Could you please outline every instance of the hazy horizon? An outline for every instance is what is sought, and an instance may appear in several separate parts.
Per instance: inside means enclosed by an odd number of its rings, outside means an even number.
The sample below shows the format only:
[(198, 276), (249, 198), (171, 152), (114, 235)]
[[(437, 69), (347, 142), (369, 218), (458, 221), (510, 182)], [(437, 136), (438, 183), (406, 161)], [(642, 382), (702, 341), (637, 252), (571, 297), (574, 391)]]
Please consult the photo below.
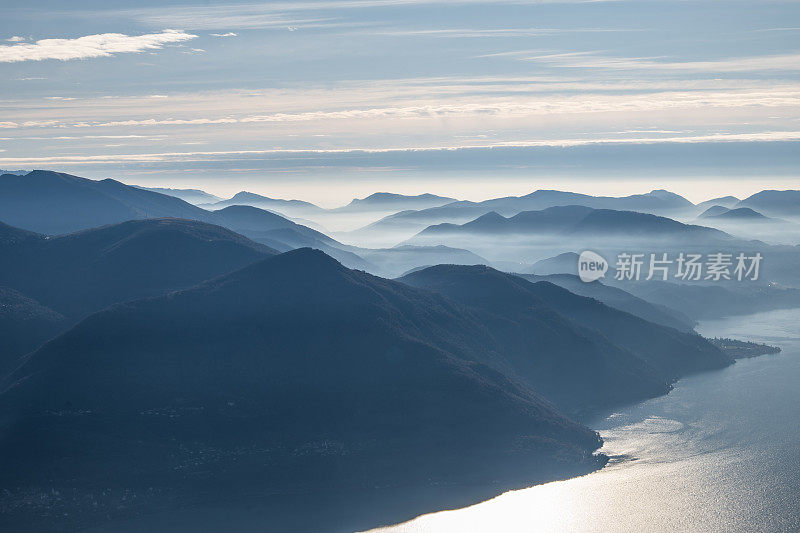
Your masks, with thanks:
[(0, 168), (46, 168), (94, 178), (110, 177), (147, 186), (198, 187), (224, 197), (243, 189), (278, 197), (296, 197), (331, 206), (377, 191), (444, 194), (474, 200), (547, 188), (620, 195), (665, 187), (698, 202), (720, 194), (748, 195), (765, 188), (799, 188), (800, 29), (786, 22), (798, 15), (798, 3), (595, 1), (373, 0), (281, 3), (110, 1), (78, 0), (65, 11), (55, 2), (7, 2), (0, 28), (0, 66), (6, 81), (0, 91)]

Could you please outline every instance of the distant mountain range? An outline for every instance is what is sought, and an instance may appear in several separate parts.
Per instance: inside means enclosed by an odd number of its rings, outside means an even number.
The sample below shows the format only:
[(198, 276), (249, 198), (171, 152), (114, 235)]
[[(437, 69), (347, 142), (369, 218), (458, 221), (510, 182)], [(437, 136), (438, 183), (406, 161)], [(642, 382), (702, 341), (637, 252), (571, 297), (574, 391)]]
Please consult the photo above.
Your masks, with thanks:
[[(697, 218), (699, 222), (747, 239), (756, 239), (774, 244), (800, 244), (800, 224), (780, 218), (770, 217), (748, 207), (739, 207), (727, 208), (720, 205), (715, 205), (710, 207)], [(800, 217), (794, 220), (800, 221)]]
[(428, 226), (444, 223), (460, 224), (493, 212), (506, 217), (510, 217), (525, 211), (543, 210), (551, 207), (575, 205), (600, 209), (623, 210), (675, 215), (689, 213), (694, 209), (694, 205), (683, 197), (667, 191), (657, 190), (647, 194), (617, 198), (611, 197), (597, 197), (583, 194), (548, 190), (540, 190), (524, 196), (500, 198), (477, 202), (460, 201), (437, 207), (414, 211), (394, 214), (357, 231), (355, 234), (385, 231), (390, 232), (402, 231), (408, 234), (417, 232)]
[(342, 212), (355, 211), (353, 212), (366, 211), (390, 211), (395, 212), (409, 210), (423, 209), (445, 205), (457, 201), (453, 198), (443, 197), (427, 193), (419, 195), (404, 195), (398, 194), (381, 192), (383, 193), (375, 193), (362, 199), (355, 199), (345, 206), (335, 209), (335, 211)]
[(166, 188), (148, 187), (136, 186), (136, 187), (158, 193), (179, 198), (189, 203), (196, 205), (201, 204), (218, 202), (222, 200), (221, 198), (198, 189), (182, 189)]
[(740, 202), (736, 207), (748, 207), (758, 211), (769, 216), (800, 218), (800, 190), (786, 190), (782, 191), (774, 190), (764, 190), (745, 199)]
[(493, 236), (512, 237), (516, 235), (529, 235), (539, 237), (546, 235), (561, 235), (566, 237), (598, 235), (606, 238), (623, 234), (627, 239), (639, 237), (652, 238), (685, 238), (709, 240), (727, 240), (730, 236), (718, 230), (700, 226), (684, 224), (669, 218), (632, 211), (618, 211), (606, 209), (595, 209), (583, 206), (561, 206), (544, 209), (540, 211), (526, 211), (507, 218), (495, 212), (491, 212), (465, 224), (441, 224), (428, 227), (413, 238), (410, 242), (429, 243), (439, 243), (442, 236), (452, 236), (464, 238), (469, 235), (482, 237)]
[(170, 217), (191, 219), (214, 223), (211, 213), (174, 197), (126, 185), (110, 179), (96, 181), (56, 172), (36, 170), (23, 176), (9, 175), (0, 175), (0, 220), (9, 225), (48, 235), (66, 234), (72, 232), (135, 219)]
[[(180, 218), (200, 221), (225, 227), (281, 252), (301, 247), (312, 247), (323, 251), (350, 267), (386, 275), (397, 275), (412, 267), (426, 264), (435, 259), (457, 262), (486, 262), (481, 258), (464, 250), (439, 248), (429, 250), (422, 247), (407, 248), (402, 250), (386, 249), (367, 250), (343, 244), (323, 233), (268, 210), (247, 205), (221, 206), (232, 201), (248, 201), (266, 206), (283, 206), (324, 211), (306, 202), (268, 199), (251, 193), (240, 193), (230, 201), (220, 202), (214, 212), (200, 208), (169, 194), (176, 194), (176, 190), (167, 190), (165, 194), (108, 180), (97, 181), (49, 171), (35, 171), (23, 176), (0, 175), (0, 220), (10, 225), (48, 235), (60, 235), (130, 220), (161, 218)], [(419, 202), (437, 201), (435, 196), (406, 197), (379, 194), (358, 202), (366, 206), (373, 203), (388, 205), (406, 198)]]
[(213, 211), (227, 207), (238, 205), (243, 205), (261, 208), (267, 210), (276, 210), (287, 216), (302, 216), (322, 210), (323, 209), (309, 202), (297, 200), (291, 200), (275, 199), (245, 191), (236, 194), (229, 199), (206, 203), (200, 206)]
[(701, 211), (713, 206), (720, 206), (728, 208), (732, 208), (739, 204), (740, 199), (733, 196), (726, 196), (717, 198), (698, 203), (696, 206)]
[[(0, 374), (1, 530), (45, 530), (57, 515), (62, 530), (82, 530), (138, 513), (202, 507), (226, 498), (246, 506), (256, 500), (376, 491), (477, 488), (482, 500), (510, 489), (590, 472), (606, 464), (599, 435), (579, 422), (623, 405), (665, 394), (682, 375), (730, 366), (732, 357), (693, 331), (695, 319), (798, 304), (800, 290), (780, 287), (782, 279), (797, 279), (798, 248), (742, 240), (717, 229), (683, 223), (660, 215), (670, 211), (717, 224), (790, 224), (769, 212), (724, 198), (702, 209), (666, 190), (616, 199), (549, 191), (476, 203), (432, 195), (406, 196), (381, 192), (332, 211), (303, 202), (240, 193), (236, 202), (262, 202), (258, 206), (233, 203), (206, 210), (176, 196), (198, 201), (206, 193), (191, 189), (157, 191), (45, 171), (0, 176)], [(579, 252), (589, 247), (603, 254), (619, 244), (712, 246), (715, 251), (765, 250), (765, 282), (681, 285), (669, 282), (583, 282), (573, 275)], [(430, 215), (467, 219), (429, 225), (407, 244), (382, 248), (357, 248), (267, 206), (345, 219), (415, 206), (390, 217), (406, 230)], [(450, 506), (445, 500), (419, 498), (420, 504), (380, 518), (396, 521)], [(528, 268), (525, 273), (505, 273), (485, 265), (503, 245), (512, 255), (503, 264)], [(789, 209), (793, 194), (766, 194), (756, 200)], [(357, 531), (377, 524), (367, 520), (349, 528)], [(545, 235), (549, 243), (530, 245)]]
[[(577, 275), (562, 274), (536, 275), (532, 274), (515, 274), (531, 282), (547, 281), (570, 291), (575, 294), (595, 299), (609, 306), (645, 320), (681, 331), (690, 332), (694, 329), (695, 321), (682, 312), (664, 305), (652, 303), (636, 296), (620, 288), (604, 284), (599, 281), (587, 283), (580, 280)], [(575, 260), (577, 264), (577, 255)]]
[(728, 208), (716, 205), (709, 208), (701, 214), (698, 218), (707, 218), (717, 220), (742, 220), (753, 221), (770, 220), (769, 218), (758, 212), (752, 209), (744, 207), (732, 208)]

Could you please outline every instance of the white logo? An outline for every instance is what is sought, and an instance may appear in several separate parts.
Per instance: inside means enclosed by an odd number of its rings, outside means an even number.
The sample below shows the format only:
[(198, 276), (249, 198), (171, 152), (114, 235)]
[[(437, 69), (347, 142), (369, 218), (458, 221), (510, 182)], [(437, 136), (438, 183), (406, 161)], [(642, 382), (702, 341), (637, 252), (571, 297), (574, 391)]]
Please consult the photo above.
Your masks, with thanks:
[(579, 257), (578, 264), (578, 275), (583, 282), (592, 282), (604, 277), (608, 269), (608, 263), (603, 257), (596, 253), (588, 250), (582, 252)]

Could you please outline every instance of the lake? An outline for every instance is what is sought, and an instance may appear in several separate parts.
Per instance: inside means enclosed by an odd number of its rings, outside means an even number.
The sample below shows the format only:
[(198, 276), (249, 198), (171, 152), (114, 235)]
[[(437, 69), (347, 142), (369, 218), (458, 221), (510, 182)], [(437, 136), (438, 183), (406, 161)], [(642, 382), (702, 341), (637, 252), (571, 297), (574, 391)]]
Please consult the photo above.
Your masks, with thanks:
[(683, 378), (668, 395), (622, 409), (602, 419), (589, 423), (606, 439), (602, 451), (614, 458), (605, 469), (582, 477), (509, 492), (488, 501), (462, 509), (424, 515), (406, 523), (372, 530), (380, 533), (556, 532), (737, 531), (800, 531), (800, 308), (701, 322), (697, 330), (706, 337), (721, 336), (779, 345), (783, 352), (740, 361), (726, 369)]

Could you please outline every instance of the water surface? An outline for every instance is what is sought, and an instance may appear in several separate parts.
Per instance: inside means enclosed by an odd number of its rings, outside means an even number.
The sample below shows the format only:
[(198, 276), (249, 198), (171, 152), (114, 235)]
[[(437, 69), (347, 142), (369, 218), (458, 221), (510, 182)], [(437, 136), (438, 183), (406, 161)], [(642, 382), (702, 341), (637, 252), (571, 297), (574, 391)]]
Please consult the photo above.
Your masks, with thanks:
[(429, 514), (400, 525), (375, 530), (383, 533), (480, 532), (536, 532), (559, 531), (602, 532), (659, 531), (800, 531), (800, 310), (783, 310), (702, 322), (697, 331), (706, 336), (724, 336), (779, 345), (784, 352), (740, 361), (727, 369), (691, 376), (679, 381), (671, 394), (627, 408), (591, 424), (606, 439), (602, 451), (614, 457), (609, 466), (591, 475), (510, 492), (488, 501), (463, 509)]

